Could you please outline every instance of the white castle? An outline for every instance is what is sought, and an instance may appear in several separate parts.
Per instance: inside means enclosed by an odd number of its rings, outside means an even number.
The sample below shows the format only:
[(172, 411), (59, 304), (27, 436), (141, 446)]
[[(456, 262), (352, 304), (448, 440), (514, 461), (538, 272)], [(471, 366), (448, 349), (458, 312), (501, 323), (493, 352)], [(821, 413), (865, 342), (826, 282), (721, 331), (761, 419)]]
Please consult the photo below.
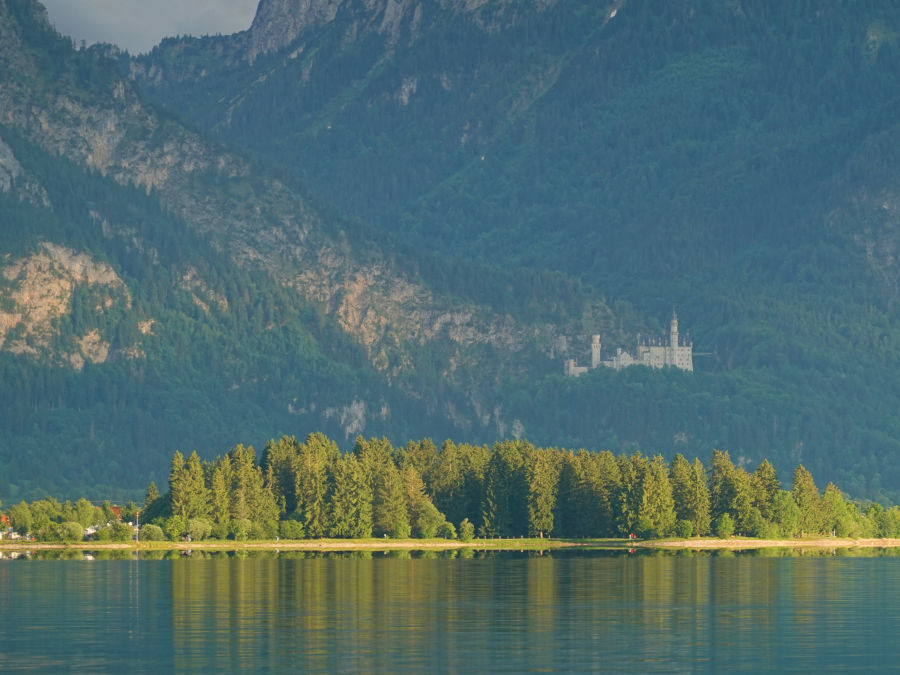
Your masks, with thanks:
[(637, 336), (635, 356), (619, 347), (610, 359), (602, 360), (600, 335), (592, 335), (591, 356), (591, 367), (578, 365), (576, 360), (572, 358), (565, 360), (565, 375), (576, 377), (588, 371), (602, 366), (620, 370), (629, 366), (642, 365), (657, 368), (672, 366), (688, 371), (693, 371), (693, 344), (688, 336), (680, 336), (678, 330), (678, 320), (673, 310), (669, 335), (646, 337)]

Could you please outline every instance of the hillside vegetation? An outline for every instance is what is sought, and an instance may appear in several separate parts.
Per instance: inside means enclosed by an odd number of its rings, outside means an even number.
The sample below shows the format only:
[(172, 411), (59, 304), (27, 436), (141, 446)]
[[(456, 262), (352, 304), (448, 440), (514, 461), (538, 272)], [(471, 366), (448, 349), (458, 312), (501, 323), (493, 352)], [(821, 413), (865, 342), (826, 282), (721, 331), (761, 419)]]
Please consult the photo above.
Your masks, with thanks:
[[(319, 428), (348, 444), (357, 433), (385, 435), (398, 445), (427, 433), (481, 443), (517, 435), (543, 446), (706, 456), (714, 448), (727, 449), (740, 467), (768, 458), (783, 472), (799, 463), (857, 496), (896, 501), (900, 493), (900, 333), (898, 323), (898, 115), (900, 108), (900, 10), (891, 2), (618, 2), (262, 1), (252, 28), (233, 36), (167, 39), (149, 55), (133, 58), (106, 45), (78, 51), (50, 30), (35, 1), (0, 0), (0, 190), (8, 223), (0, 303), (7, 423), (0, 428), (0, 494), (101, 484), (102, 465), (119, 466), (115, 484), (135, 489), (140, 476), (160, 476), (173, 449), (210, 456), (229, 438), (260, 444), (259, 434)], [(564, 355), (586, 360), (590, 333), (601, 333), (604, 348), (631, 347), (636, 335), (660, 331), (674, 307), (695, 342), (696, 372), (600, 369), (573, 380), (561, 376)], [(52, 270), (66, 282), (55, 291), (58, 321), (23, 310), (24, 270)], [(62, 479), (47, 471), (70, 448), (76, 448)], [(88, 281), (78, 256), (105, 281)]]
[[(264, 2), (249, 32), (226, 38), (170, 40), (128, 66), (151, 97), (207, 132), (291, 170), (314, 190), (349, 212), (446, 263), (420, 271), (427, 283), (478, 298), (479, 291), (453, 279), (455, 268), (465, 274), (475, 260), (502, 270), (557, 271), (614, 301), (627, 332), (658, 328), (675, 305), (699, 352), (698, 374), (595, 373), (576, 382), (531, 374), (505, 383), (500, 400), (534, 439), (600, 448), (637, 446), (670, 452), (726, 447), (749, 462), (768, 454), (782, 466), (798, 460), (873, 497), (900, 484), (896, 419), (899, 344), (894, 308), (898, 295), (895, 137), (900, 88), (899, 12), (892, 3), (687, 1), (670, 3), (620, 2), (450, 4), (422, 0), (392, 14), (384, 3), (340, 2), (332, 12), (249, 57), (247, 41), (258, 45), (277, 2)], [(603, 335), (604, 344), (631, 346), (618, 335)], [(585, 360), (586, 330), (573, 341)]]

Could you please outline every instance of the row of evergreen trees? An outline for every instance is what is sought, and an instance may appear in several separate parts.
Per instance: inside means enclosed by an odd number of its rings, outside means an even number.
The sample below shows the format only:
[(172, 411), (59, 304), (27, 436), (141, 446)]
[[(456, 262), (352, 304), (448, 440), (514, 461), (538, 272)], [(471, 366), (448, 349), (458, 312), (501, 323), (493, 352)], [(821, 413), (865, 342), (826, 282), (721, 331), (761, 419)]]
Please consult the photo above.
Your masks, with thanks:
[[(140, 517), (143, 539), (227, 539), (415, 537), (510, 537), (514, 536), (584, 538), (629, 536), (652, 537), (735, 534), (769, 538), (823, 535), (862, 537), (900, 537), (900, 508), (850, 502), (833, 483), (820, 493), (810, 473), (801, 465), (794, 471), (791, 490), (784, 490), (772, 464), (766, 459), (751, 473), (731, 461), (728, 453), (714, 449), (709, 470), (698, 458), (690, 462), (679, 453), (669, 464), (660, 455), (596, 453), (536, 447), (527, 441), (507, 440), (489, 446), (445, 441), (439, 449), (429, 438), (396, 449), (385, 439), (357, 439), (351, 452), (344, 454), (323, 433), (314, 433), (301, 443), (292, 436), (268, 442), (259, 461), (253, 448), (239, 445), (213, 461), (202, 461), (195, 451), (186, 460), (179, 451), (173, 456), (167, 493), (163, 494), (150, 482)], [(73, 504), (46, 499), (8, 509), (13, 528), (38, 538), (72, 540), (78, 527), (100, 524), (99, 538), (129, 538), (131, 529), (118, 526), (108, 507), (94, 507), (83, 499)], [(122, 514), (126, 520), (138, 520), (138, 507), (130, 503)]]
[(499, 441), (491, 447), (445, 441), (439, 449), (429, 438), (394, 449), (387, 439), (357, 439), (352, 451), (342, 455), (335, 443), (319, 432), (300, 442), (292, 436), (268, 442), (258, 463), (253, 449), (239, 445), (212, 463), (175, 453), (166, 495), (149, 485), (143, 520), (158, 524), (168, 536), (203, 536), (244, 538), (301, 537), (457, 537), (472, 537), (551, 536), (579, 538), (629, 536), (654, 537), (702, 535), (772, 537), (821, 535), (852, 536), (900, 536), (900, 508), (851, 502), (831, 482), (821, 494), (809, 472), (801, 465), (795, 469), (790, 490), (784, 490), (772, 464), (766, 459), (751, 473), (731, 461), (728, 452), (714, 450), (708, 471), (699, 458), (690, 462), (679, 453), (669, 465), (661, 455), (596, 453), (536, 447), (524, 440)]

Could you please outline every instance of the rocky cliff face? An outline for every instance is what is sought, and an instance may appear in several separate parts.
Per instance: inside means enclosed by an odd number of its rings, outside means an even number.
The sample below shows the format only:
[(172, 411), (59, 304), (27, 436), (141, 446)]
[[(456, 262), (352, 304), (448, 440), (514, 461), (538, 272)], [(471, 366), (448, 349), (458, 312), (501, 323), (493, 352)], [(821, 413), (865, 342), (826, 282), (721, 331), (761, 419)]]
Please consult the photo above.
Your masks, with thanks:
[(556, 4), (556, 0), (531, 0), (527, 2), (520, 0), (260, 0), (254, 20), (246, 36), (243, 58), (252, 63), (261, 55), (277, 52), (289, 46), (307, 30), (328, 24), (341, 12), (352, 18), (344, 37), (350, 42), (362, 32), (373, 31), (385, 37), (389, 45), (395, 43), (404, 35), (414, 42), (418, 38), (423, 22), (431, 22), (437, 14), (448, 11), (470, 14), (476, 25), (487, 31), (495, 30), (514, 20), (517, 12), (523, 5), (541, 10)]
[[(94, 260), (87, 255), (50, 243), (44, 243), (36, 253), (23, 258), (13, 259), (7, 254), (0, 265), (0, 348), (16, 354), (27, 354), (79, 370), (89, 361), (95, 364), (105, 363), (110, 355), (110, 343), (95, 329), (88, 329), (64, 341), (60, 341), (60, 319), (71, 315), (73, 292), (80, 286), (90, 289), (94, 313), (103, 314), (118, 305), (122, 308), (130, 307), (131, 299), (125, 284), (110, 266)], [(141, 355), (140, 347), (135, 345), (123, 351), (123, 355), (133, 357)]]
[(252, 62), (260, 55), (279, 51), (298, 38), (305, 29), (327, 23), (333, 20), (343, 0), (261, 0), (249, 32), (247, 49), (245, 57)]

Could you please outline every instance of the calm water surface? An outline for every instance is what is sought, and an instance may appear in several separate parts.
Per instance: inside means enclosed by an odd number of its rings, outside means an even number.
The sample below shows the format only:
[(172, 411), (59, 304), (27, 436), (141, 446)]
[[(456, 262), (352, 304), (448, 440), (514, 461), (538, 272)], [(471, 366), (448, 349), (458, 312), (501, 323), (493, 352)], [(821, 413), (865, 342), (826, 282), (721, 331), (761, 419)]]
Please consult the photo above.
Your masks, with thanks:
[(823, 670), (873, 672), (900, 668), (900, 557), (767, 557), (763, 555), (637, 555), (563, 552), (550, 554), (508, 554), (399, 556), (378, 553), (317, 556), (292, 554), (146, 560), (0, 560), (0, 671), (89, 672), (203, 671), (400, 672), (550, 671), (677, 672), (722, 670), (811, 672)]

